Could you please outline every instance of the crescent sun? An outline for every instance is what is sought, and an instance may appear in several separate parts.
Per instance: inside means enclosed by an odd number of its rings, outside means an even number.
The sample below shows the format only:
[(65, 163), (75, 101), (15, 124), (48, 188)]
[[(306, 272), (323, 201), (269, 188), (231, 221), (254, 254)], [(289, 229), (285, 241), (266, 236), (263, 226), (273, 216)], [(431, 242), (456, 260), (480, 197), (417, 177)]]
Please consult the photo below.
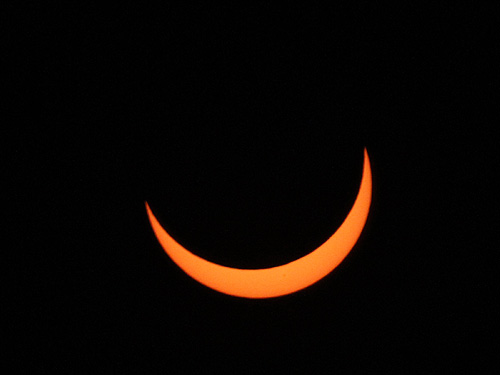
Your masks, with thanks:
[(253, 298), (268, 298), (281, 296), (293, 293), (314, 284), (335, 269), (349, 253), (357, 241), (365, 225), (371, 203), (372, 187), (372, 180), (370, 163), (366, 149), (364, 149), (364, 161), (363, 172), (360, 187), (355, 201), (349, 213), (342, 224), (330, 238), (315, 250), (304, 256), (289, 263), (274, 267), (261, 269), (240, 269), (223, 266), (206, 260), (188, 251), (171, 237), (158, 222), (147, 202), (145, 203), (148, 216), (155, 235), (168, 256), (188, 275), (202, 284), (219, 292), (238, 297)]

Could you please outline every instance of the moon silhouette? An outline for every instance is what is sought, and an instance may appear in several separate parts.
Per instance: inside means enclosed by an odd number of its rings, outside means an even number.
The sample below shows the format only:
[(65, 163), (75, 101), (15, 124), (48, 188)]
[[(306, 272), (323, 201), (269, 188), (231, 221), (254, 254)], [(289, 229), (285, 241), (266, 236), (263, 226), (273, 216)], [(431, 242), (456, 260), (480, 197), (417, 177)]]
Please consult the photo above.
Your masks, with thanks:
[(371, 203), (372, 181), (370, 163), (366, 149), (364, 149), (364, 162), (362, 179), (356, 199), (352, 208), (342, 224), (330, 238), (315, 250), (304, 256), (289, 263), (274, 267), (261, 269), (240, 269), (223, 266), (206, 260), (188, 251), (171, 237), (162, 227), (157, 220), (147, 202), (145, 202), (147, 213), (154, 232), (163, 249), (178, 266), (191, 277), (206, 286), (222, 293), (234, 296), (257, 299), (277, 297), (293, 293), (312, 285), (324, 277), (337, 267), (351, 250), (357, 241), (365, 225)]

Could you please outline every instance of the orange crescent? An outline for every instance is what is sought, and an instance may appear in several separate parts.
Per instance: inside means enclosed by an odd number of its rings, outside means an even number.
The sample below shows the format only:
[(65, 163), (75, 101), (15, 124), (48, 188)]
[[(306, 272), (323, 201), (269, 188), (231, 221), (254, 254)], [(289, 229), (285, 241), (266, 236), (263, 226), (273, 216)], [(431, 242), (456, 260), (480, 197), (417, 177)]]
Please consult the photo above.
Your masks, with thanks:
[(363, 173), (359, 191), (353, 206), (343, 223), (331, 237), (314, 251), (298, 259), (286, 264), (270, 268), (260, 269), (239, 269), (224, 266), (210, 262), (188, 251), (172, 238), (161, 226), (146, 201), (146, 208), (151, 225), (158, 240), (165, 251), (174, 262), (185, 272), (200, 283), (217, 291), (233, 296), (251, 298), (268, 298), (281, 296), (296, 292), (313, 284), (329, 274), (349, 253), (357, 241), (365, 225), (371, 203), (372, 183), (371, 169), (368, 155), (365, 148)]

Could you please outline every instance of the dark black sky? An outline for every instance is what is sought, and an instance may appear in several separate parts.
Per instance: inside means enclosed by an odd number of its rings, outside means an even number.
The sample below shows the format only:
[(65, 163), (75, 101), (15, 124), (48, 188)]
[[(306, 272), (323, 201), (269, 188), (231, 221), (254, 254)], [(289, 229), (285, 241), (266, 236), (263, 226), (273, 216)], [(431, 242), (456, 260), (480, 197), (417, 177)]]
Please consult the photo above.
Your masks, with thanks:
[[(493, 175), (492, 95), (498, 78), (492, 74), (494, 45), (499, 40), (485, 11), (477, 8), (431, 9), (415, 7), (380, 9), (374, 4), (333, 9), (285, 9), (239, 8), (145, 9), (142, 4), (107, 10), (85, 6), (23, 10), (6, 17), (6, 46), (9, 129), (7, 140), (15, 146), (7, 155), (7, 178), (14, 188), (8, 198), (17, 206), (9, 221), (16, 246), (7, 251), (7, 296), (9, 357), (16, 366), (31, 365), (46, 372), (83, 366), (94, 368), (156, 370), (258, 369), (270, 373), (281, 367), (311, 371), (345, 368), (390, 370), (480, 368), (491, 359), (493, 308), (496, 297), (489, 231), (495, 220), (496, 199), (489, 196)], [(271, 267), (298, 258), (320, 245), (339, 227), (352, 205), (359, 186), (365, 146), (370, 154), (373, 174), (373, 202), (365, 230), (351, 253), (333, 272), (315, 285), (293, 295), (267, 300), (248, 300), (221, 295), (195, 282), (174, 265), (158, 244), (147, 221), (144, 202), (149, 201), (162, 225), (185, 247), (209, 260), (239, 268)]]

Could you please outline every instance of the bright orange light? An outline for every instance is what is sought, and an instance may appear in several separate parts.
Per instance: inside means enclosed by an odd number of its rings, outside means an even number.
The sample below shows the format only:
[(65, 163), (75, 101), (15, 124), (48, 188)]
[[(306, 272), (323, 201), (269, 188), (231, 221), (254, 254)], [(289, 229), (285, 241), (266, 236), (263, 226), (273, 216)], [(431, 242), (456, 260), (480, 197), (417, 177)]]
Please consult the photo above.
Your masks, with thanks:
[(254, 298), (268, 298), (280, 296), (295, 292), (311, 285), (327, 275), (344, 259), (358, 240), (366, 221), (371, 201), (372, 181), (369, 158), (365, 148), (364, 153), (364, 166), (362, 179), (357, 197), (353, 206), (343, 223), (338, 229), (326, 242), (310, 253), (292, 262), (279, 266), (263, 269), (240, 269), (223, 266), (210, 262), (188, 251), (173, 239), (161, 226), (152, 212), (146, 201), (146, 208), (149, 219), (155, 234), (161, 245), (173, 261), (190, 276), (206, 286), (223, 293), (239, 297)]

